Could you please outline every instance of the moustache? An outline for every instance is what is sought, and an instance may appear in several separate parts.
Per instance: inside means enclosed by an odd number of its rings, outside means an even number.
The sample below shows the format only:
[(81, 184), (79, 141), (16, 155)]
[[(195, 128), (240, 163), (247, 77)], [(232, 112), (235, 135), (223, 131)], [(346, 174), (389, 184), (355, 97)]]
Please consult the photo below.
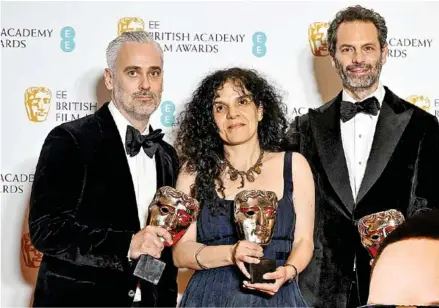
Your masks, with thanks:
[(156, 98), (156, 94), (152, 92), (146, 91), (148, 92), (139, 92), (132, 94), (132, 98), (133, 96), (134, 98), (140, 96), (150, 96), (154, 98)]
[(364, 65), (365, 64), (361, 65), (350, 65), (346, 66), (346, 70), (351, 71), (351, 70), (360, 69), (371, 69), (373, 68), (372, 65), (368, 64)]

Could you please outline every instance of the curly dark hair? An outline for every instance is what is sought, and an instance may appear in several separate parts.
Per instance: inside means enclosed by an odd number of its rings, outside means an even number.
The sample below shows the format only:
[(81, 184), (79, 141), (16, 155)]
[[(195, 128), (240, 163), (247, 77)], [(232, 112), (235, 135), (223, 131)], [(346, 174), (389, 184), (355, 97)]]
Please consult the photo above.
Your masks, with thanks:
[[(196, 173), (195, 183), (191, 188), (191, 195), (200, 201), (200, 204), (207, 205), (215, 215), (220, 208), (215, 187), (215, 180), (223, 188), (220, 176), (224, 168), (223, 162), (225, 157), (224, 144), (214, 120), (213, 111), (214, 100), (226, 82), (231, 81), (244, 92), (246, 90), (251, 93), (253, 101), (258, 107), (262, 105), (263, 109), (263, 117), (258, 126), (258, 137), (261, 149), (265, 151), (278, 152), (282, 151), (281, 144), (287, 130), (286, 107), (277, 91), (257, 71), (239, 68), (234, 68), (219, 70), (209, 75), (202, 81), (181, 113), (177, 122), (179, 127), (175, 145), (180, 157), (181, 166), (190, 174)], [(224, 199), (224, 193), (220, 190)]]

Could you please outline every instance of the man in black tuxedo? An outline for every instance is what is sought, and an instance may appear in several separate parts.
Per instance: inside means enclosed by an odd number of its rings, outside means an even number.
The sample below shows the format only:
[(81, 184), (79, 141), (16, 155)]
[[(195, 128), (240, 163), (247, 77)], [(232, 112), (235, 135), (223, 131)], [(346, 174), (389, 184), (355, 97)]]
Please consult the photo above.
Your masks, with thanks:
[[(150, 117), (160, 104), (163, 84), (163, 52), (159, 45), (142, 31), (124, 33), (112, 41), (107, 48), (108, 67), (104, 74), (106, 87), (112, 91), (112, 100), (101, 107), (95, 114), (55, 127), (49, 134), (44, 143), (36, 169), (31, 196), (29, 222), (32, 243), (44, 256), (39, 270), (34, 297), (34, 306), (85, 306), (152, 307), (156, 306), (175, 307), (177, 298), (177, 270), (172, 261), (171, 250), (160, 241), (160, 236), (172, 244), (171, 235), (161, 227), (145, 226), (148, 207), (157, 189), (166, 185), (174, 187), (178, 171), (178, 160), (174, 148), (163, 140), (163, 134), (158, 130), (153, 130), (149, 124)], [(165, 270), (157, 287), (132, 275), (140, 255), (150, 255), (166, 262)]]
[(370, 258), (366, 249), (362, 247), (356, 223), (362, 216), (389, 209), (397, 209), (407, 217), (439, 204), (436, 185), (439, 172), (439, 125), (435, 117), (395, 95), (391, 90), (380, 82), (379, 77), (388, 53), (386, 24), (384, 19), (374, 11), (358, 6), (340, 11), (330, 25), (328, 31), (328, 43), (331, 59), (342, 80), (343, 90), (330, 102), (294, 120), (288, 133), (287, 142), (306, 157), (313, 170), (316, 187), (315, 249), (312, 261), (302, 274), (299, 280), (301, 290), (310, 307), (356, 307), (367, 302), (370, 276)]

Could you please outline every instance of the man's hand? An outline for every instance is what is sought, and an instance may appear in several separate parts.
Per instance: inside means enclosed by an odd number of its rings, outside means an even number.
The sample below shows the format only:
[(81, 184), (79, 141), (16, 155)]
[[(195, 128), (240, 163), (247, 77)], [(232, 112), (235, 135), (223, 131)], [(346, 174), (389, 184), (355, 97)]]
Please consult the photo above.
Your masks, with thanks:
[(141, 255), (146, 254), (156, 258), (160, 258), (162, 251), (164, 247), (163, 240), (172, 245), (173, 242), (171, 234), (162, 227), (151, 226), (147, 226), (134, 235), (131, 241), (129, 255), (130, 259), (138, 259)]

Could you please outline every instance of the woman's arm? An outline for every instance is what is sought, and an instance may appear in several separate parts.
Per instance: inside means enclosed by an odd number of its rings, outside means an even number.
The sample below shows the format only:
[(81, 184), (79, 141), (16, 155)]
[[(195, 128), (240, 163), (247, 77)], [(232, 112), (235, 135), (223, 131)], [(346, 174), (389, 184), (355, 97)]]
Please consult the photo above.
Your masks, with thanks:
[(293, 153), (293, 181), (294, 185), (293, 194), (293, 200), (296, 217), (294, 236), (293, 248), (286, 262), (288, 264), (293, 266), (281, 266), (277, 268), (275, 272), (265, 274), (263, 279), (273, 279), (277, 280), (274, 284), (262, 283), (251, 284), (244, 281), (245, 288), (254, 289), (273, 295), (278, 291), (283, 284), (304, 270), (311, 260), (313, 254), (314, 246), (313, 236), (314, 230), (315, 204), (315, 199), (314, 182), (311, 170), (305, 158), (301, 154)]
[[(241, 270), (245, 269), (242, 262), (253, 263), (259, 263), (258, 259), (251, 257), (262, 257), (262, 248), (258, 245), (245, 241), (239, 243), (234, 245), (225, 245), (207, 246), (197, 242), (196, 235), (197, 229), (196, 222), (193, 222), (182, 238), (173, 247), (173, 258), (175, 266), (182, 268), (188, 268), (198, 270), (221, 267), (231, 265), (237, 263)], [(177, 180), (176, 189), (189, 194), (191, 186), (195, 181), (195, 174), (188, 174), (183, 168)]]
[[(315, 204), (315, 189), (313, 176), (309, 165), (306, 159), (299, 153), (293, 153), (293, 183), (294, 187), (293, 192), (293, 201), (296, 214), (296, 222), (295, 227), (293, 248), (286, 263), (294, 265), (297, 269), (297, 275), (304, 270), (310, 262), (312, 258), (314, 247), (313, 232), (314, 234)], [(288, 266), (287, 278), (290, 278), (296, 274), (294, 268)]]

